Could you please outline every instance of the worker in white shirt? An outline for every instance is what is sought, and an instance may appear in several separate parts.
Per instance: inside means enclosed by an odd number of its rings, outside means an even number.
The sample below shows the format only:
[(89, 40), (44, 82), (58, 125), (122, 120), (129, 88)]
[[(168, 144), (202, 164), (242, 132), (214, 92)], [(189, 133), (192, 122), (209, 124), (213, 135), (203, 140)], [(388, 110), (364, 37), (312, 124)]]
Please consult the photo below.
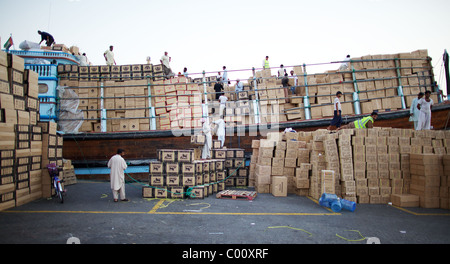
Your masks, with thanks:
[(163, 66), (163, 72), (167, 80), (168, 79), (173, 75), (171, 67), (170, 68), (171, 57), (168, 56), (168, 53), (167, 50), (161, 58), (160, 61)]
[(425, 93), (425, 97), (420, 99), (417, 104), (417, 107), (420, 111), (417, 130), (430, 130), (431, 128), (431, 109), (434, 102), (433, 101), (430, 97), (431, 96), (431, 92), (430, 91), (426, 91)]
[(224, 85), (227, 84), (229, 84), (228, 75), (227, 71), (226, 66), (223, 66), (223, 74), (222, 81)]
[(334, 105), (334, 116), (328, 128), (330, 131), (332, 126), (336, 126), (336, 128), (340, 128), (341, 127), (342, 119), (341, 105), (340, 100), (339, 100), (342, 95), (342, 91), (338, 91), (334, 100), (333, 107)]
[(235, 91), (238, 92), (243, 91), (243, 83), (239, 80), (241, 79), (237, 79), (236, 82)]
[(224, 115), (224, 110), (226, 106), (226, 103), (228, 99), (224, 94), (223, 92), (219, 97), (219, 98), (220, 105), (219, 114), (222, 119)]
[(114, 58), (113, 47), (114, 46), (110, 46), (109, 50), (106, 51), (105, 50), (104, 55), (107, 65), (116, 65), (116, 62)]
[(347, 70), (349, 68), (350, 56), (351, 55), (347, 55), (343, 62), (340, 66), (338, 70), (341, 71)]
[(294, 71), (292, 69), (290, 72), (291, 76), (289, 78), (294, 80), (294, 86), (291, 86), (291, 90), (292, 94), (295, 94), (296, 87), (298, 86), (298, 79), (297, 75), (294, 75)]
[(283, 64), (281, 64), (279, 69), (278, 72), (278, 78), (281, 79), (285, 76), (286, 72), (286, 70), (284, 68)]

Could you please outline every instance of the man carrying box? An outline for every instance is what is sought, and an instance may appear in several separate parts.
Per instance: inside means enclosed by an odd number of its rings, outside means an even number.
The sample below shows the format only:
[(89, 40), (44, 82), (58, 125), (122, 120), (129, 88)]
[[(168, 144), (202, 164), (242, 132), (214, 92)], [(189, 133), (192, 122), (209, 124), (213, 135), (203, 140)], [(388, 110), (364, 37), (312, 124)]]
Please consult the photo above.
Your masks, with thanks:
[(350, 128), (363, 129), (369, 128), (373, 128), (373, 125), (378, 116), (378, 113), (374, 111), (374, 112), (371, 113), (371, 115), (355, 121), (341, 127), (336, 130), (338, 130)]

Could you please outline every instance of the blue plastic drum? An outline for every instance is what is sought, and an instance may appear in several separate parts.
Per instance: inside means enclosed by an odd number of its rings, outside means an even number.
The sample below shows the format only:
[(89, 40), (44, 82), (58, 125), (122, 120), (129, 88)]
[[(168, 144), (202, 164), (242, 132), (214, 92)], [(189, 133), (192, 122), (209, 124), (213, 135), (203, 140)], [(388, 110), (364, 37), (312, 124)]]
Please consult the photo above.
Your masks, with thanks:
[(341, 204), (342, 208), (349, 211), (354, 212), (354, 211), (356, 207), (356, 203), (354, 202), (343, 199), (341, 199)]

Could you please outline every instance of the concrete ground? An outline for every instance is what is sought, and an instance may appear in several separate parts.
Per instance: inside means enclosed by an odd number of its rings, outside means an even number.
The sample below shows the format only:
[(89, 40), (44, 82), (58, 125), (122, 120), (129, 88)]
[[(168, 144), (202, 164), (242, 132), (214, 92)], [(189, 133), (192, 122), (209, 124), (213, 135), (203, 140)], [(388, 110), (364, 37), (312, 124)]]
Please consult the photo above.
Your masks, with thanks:
[(0, 213), (0, 244), (65, 244), (68, 240), (79, 239), (81, 244), (248, 244), (363, 244), (370, 242), (379, 242), (383, 244), (450, 244), (450, 211), (441, 209), (409, 208), (399, 208), (387, 205), (357, 204), (355, 212), (343, 211), (337, 213), (320, 206), (311, 198), (292, 195), (285, 197), (275, 197), (270, 194), (258, 194), (254, 201), (218, 199), (214, 195), (201, 199), (172, 200), (168, 199), (142, 199), (142, 186), (136, 183), (126, 185), (128, 202), (113, 202), (109, 182), (100, 182), (79, 180), (76, 184), (67, 186), (67, 192), (63, 205), (56, 199), (41, 199)]

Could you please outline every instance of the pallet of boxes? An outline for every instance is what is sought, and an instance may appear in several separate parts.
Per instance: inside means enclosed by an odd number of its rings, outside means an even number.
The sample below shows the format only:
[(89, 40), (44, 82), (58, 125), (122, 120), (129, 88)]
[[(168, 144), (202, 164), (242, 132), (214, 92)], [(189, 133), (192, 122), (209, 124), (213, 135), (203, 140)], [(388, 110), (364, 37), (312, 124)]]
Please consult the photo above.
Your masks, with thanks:
[(188, 198), (201, 199), (223, 190), (227, 187), (236, 186), (247, 186), (248, 178), (248, 171), (245, 167), (244, 149), (212, 149), (212, 159), (201, 159), (201, 153), (193, 149), (178, 150), (170, 149), (158, 149), (158, 159), (149, 163), (149, 177), (148, 186), (144, 186), (142, 191), (144, 198), (162, 198), (183, 199)]

